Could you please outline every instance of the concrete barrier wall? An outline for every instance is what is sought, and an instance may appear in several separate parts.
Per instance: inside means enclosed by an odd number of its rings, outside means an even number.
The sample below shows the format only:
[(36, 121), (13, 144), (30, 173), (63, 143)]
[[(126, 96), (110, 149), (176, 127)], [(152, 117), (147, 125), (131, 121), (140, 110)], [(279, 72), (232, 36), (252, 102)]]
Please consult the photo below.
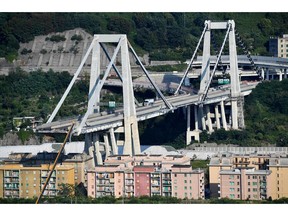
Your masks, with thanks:
[(193, 148), (194, 151), (203, 152), (227, 152), (244, 154), (253, 153), (255, 152), (260, 153), (288, 153), (288, 147), (234, 147), (222, 146), (220, 147), (197, 147)]

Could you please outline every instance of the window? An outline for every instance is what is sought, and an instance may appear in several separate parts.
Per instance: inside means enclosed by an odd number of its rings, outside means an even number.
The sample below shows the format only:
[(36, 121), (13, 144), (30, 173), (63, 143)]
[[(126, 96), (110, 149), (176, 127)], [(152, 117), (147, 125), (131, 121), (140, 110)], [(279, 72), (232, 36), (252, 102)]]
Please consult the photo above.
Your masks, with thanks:
[(253, 182), (253, 184), (252, 182), (253, 186), (257, 186), (257, 182)]
[(62, 175), (64, 175), (64, 173), (66, 172), (62, 171)]
[(192, 193), (190, 193), (190, 197), (192, 197)]
[(237, 198), (240, 198), (240, 195), (238, 193)]
[(253, 175), (253, 179), (257, 179), (257, 176)]
[(192, 190), (192, 186), (190, 186), (190, 190)]
[(187, 180), (184, 180), (184, 183), (187, 183)]
[(237, 185), (240, 185), (239, 181), (238, 183), (237, 181)]
[(248, 182), (249, 187), (250, 186), (250, 182)]
[(253, 188), (253, 192), (257, 192), (257, 188)]
[(192, 180), (190, 180), (190, 183), (192, 183)]
[(34, 176), (36, 173), (36, 171), (33, 171)]
[(187, 193), (185, 191), (185, 198), (187, 198)]
[(250, 176), (248, 174), (248, 179), (250, 179)]
[(250, 188), (248, 188), (248, 192), (250, 192)]
[(174, 194), (177, 198), (177, 192), (176, 192)]
[(187, 186), (184, 186), (184, 190), (187, 190)]
[(234, 199), (235, 198), (235, 194), (230, 194), (229, 198), (230, 196), (230, 199)]
[(240, 190), (238, 187), (237, 189), (238, 193)]
[(177, 177), (177, 174), (174, 174), (174, 177)]
[(235, 188), (229, 188), (230, 193), (231, 192), (234, 192), (235, 190)]
[(253, 195), (253, 198), (256, 199), (257, 199), (257, 195)]
[(26, 187), (30, 186), (29, 185), (29, 183), (26, 183)]
[(234, 182), (232, 181), (229, 182), (230, 185), (234, 185)]
[(187, 174), (185, 172), (184, 177), (187, 177)]
[(279, 174), (277, 174), (277, 177), (279, 177)]
[(234, 179), (234, 175), (230, 175), (229, 178), (230, 179)]
[(239, 177), (241, 176), (237, 175), (237, 179), (241, 178)]
[(177, 186), (174, 186), (174, 189), (177, 190)]

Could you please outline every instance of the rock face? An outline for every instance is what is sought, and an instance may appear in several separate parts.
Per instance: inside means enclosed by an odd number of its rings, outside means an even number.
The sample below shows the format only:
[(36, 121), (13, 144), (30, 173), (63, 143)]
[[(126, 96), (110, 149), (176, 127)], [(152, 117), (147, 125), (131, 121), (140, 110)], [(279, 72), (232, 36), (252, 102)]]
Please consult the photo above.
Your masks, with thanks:
[(17, 134), (15, 133), (9, 132), (4, 135), (2, 139), (0, 139), (0, 146), (6, 146), (23, 145), (39, 145), (40, 143), (40, 142), (37, 137), (34, 136), (32, 137), (28, 140), (24, 141), (24, 143), (19, 139)]
[[(10, 68), (19, 66), (26, 71), (32, 71), (40, 68), (44, 71), (51, 69), (55, 71), (67, 71), (72, 74), (75, 73), (92, 41), (93, 36), (80, 28), (70, 30), (59, 33), (51, 33), (47, 35), (36, 36), (33, 41), (26, 43), (21, 43), (20, 46), (18, 59), (12, 64), (10, 64), (5, 61), (0, 61), (0, 74), (7, 74)], [(109, 62), (104, 53), (101, 57), (101, 69), (105, 70)], [(89, 72), (91, 64), (91, 52), (82, 70)], [(130, 52), (130, 61), (133, 73), (133, 68), (140, 68), (136, 65), (136, 61)], [(115, 48), (112, 44), (106, 47), (106, 48), (111, 58)], [(140, 60), (145, 64), (148, 65), (149, 58), (147, 54)], [(51, 37), (55, 37), (55, 35), (62, 38), (59, 42), (51, 41)], [(116, 64), (121, 61), (121, 56), (117, 55)], [(74, 39), (78, 37), (78, 41)]]

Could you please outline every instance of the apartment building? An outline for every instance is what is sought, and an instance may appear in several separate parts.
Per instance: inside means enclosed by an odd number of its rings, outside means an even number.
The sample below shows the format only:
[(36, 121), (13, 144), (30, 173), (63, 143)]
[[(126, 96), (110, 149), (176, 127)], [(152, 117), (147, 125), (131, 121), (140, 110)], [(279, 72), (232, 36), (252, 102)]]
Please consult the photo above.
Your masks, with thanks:
[[(180, 156), (141, 155), (131, 156), (125, 155), (109, 156), (105, 161), (105, 165), (97, 166), (92, 170), (88, 170), (87, 174), (88, 184), (87, 189), (88, 195), (95, 198), (110, 195), (117, 197), (148, 196), (162, 196), (192, 199), (204, 199), (204, 170), (192, 170), (189, 157)], [(100, 183), (102, 175), (107, 176), (107, 184), (103, 185), (101, 181)], [(111, 193), (105, 193), (108, 188)]]
[(275, 57), (288, 58), (288, 34), (283, 34), (283, 36), (281, 37), (271, 37), (269, 40), (269, 53), (273, 56)]
[(243, 200), (247, 199), (252, 200), (258, 200), (267, 199), (267, 178), (272, 172), (268, 170), (257, 170), (254, 168), (235, 168), (237, 169), (225, 170), (221, 170), (219, 174), (220, 174), (219, 183), (218, 185), (219, 191), (218, 191), (220, 199), (221, 198), (239, 199)]
[(288, 159), (287, 157), (285, 158), (278, 157), (274, 158), (269, 159), (269, 169), (271, 173), (268, 184), (268, 192), (272, 199), (278, 199), (284, 197), (288, 197)]
[[(45, 182), (54, 161), (56, 157), (57, 153), (41, 152), (34, 156), (30, 153), (11, 153), (8, 158), (3, 161), (3, 165), (0, 165), (0, 197), (16, 197), (31, 198), (39, 195), (41, 189)], [(59, 162), (56, 167), (44, 192), (44, 195), (51, 196), (55, 196), (61, 187), (61, 183), (66, 184), (78, 185), (82, 184), (83, 188), (87, 185), (85, 171), (93, 166), (93, 158), (85, 154), (69, 154), (67, 155), (60, 155)]]
[[(32, 198), (38, 196), (45, 182), (49, 172), (52, 166), (45, 164), (39, 166), (27, 167), (20, 164), (4, 164), (0, 166), (0, 197), (5, 198)], [(56, 196), (62, 184), (70, 184), (74, 185), (74, 167), (70, 166), (57, 165), (53, 172), (49, 182), (43, 195), (46, 196)]]
[[(221, 155), (212, 158), (209, 164), (209, 175), (210, 197), (219, 198), (227, 197), (233, 199), (266, 199), (270, 197), (273, 199), (278, 199), (284, 197), (288, 197), (288, 184), (287, 180), (288, 176), (288, 155), (273, 154), (254, 154), (247, 154), (243, 155), (231, 154)], [(228, 178), (233, 176), (239, 180), (231, 184), (232, 180)], [(237, 187), (233, 189), (234, 184)], [(250, 186), (254, 186), (251, 189)], [(258, 180), (256, 184), (256, 179)]]
[(212, 158), (211, 159), (209, 165), (209, 181), (210, 193), (210, 197), (215, 198), (219, 197), (218, 188), (220, 173), (221, 170), (229, 170), (239, 168), (254, 168), (257, 170), (264, 170), (268, 169), (269, 158), (270, 156), (269, 155), (259, 154), (232, 154), (229, 153), (225, 154), (221, 154)]

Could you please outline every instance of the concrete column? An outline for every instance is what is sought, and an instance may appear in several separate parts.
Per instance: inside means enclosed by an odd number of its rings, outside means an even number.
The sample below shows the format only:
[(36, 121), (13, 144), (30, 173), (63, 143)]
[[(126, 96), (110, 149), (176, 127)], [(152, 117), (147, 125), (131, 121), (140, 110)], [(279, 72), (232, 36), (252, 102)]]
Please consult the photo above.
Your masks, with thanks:
[(221, 125), (220, 127), (220, 116), (218, 108), (218, 104), (216, 104), (215, 107), (215, 112), (216, 126), (217, 129), (220, 129)]
[(227, 130), (227, 123), (226, 119), (225, 112), (224, 102), (222, 100), (220, 103), (221, 109), (221, 113), (222, 125), (225, 130)]
[(206, 125), (204, 113), (203, 109), (204, 107), (203, 108), (204, 104), (203, 106), (199, 106), (200, 115), (202, 127), (203, 132), (205, 129), (206, 131)]
[(105, 132), (104, 136), (104, 140), (105, 150), (106, 153), (105, 156), (106, 154), (105, 158), (106, 160), (109, 155), (110, 157), (110, 152), (109, 141), (108, 136)]
[(187, 117), (186, 115), (187, 119), (187, 123), (186, 138), (186, 145), (189, 145), (191, 142), (191, 140), (192, 142), (190, 133), (191, 129), (190, 127), (191, 125), (191, 106), (187, 106)]
[(112, 127), (109, 131), (110, 133), (110, 137), (112, 149), (112, 154), (114, 155), (118, 154), (118, 146), (117, 146), (115, 137), (114, 130)]
[(283, 73), (281, 68), (280, 70), (279, 77), (279, 81), (282, 81), (283, 77)]
[(271, 79), (269, 77), (270, 75), (269, 70), (270, 69), (266, 68), (266, 80), (267, 80)]
[(93, 137), (94, 143), (94, 149), (96, 156), (97, 161), (97, 165), (103, 165), (102, 154), (101, 156), (100, 149), (99, 136), (100, 135), (96, 133), (92, 134), (95, 136)]
[(194, 105), (194, 111), (195, 125), (195, 130), (198, 131), (199, 129), (198, 118), (198, 114), (197, 107), (198, 106)]
[(209, 105), (206, 105), (206, 111), (207, 121), (208, 129), (210, 133), (214, 131), (213, 130), (211, 118), (210, 108)]
[(264, 81), (265, 79), (265, 75), (264, 70), (265, 69), (261, 68), (261, 76), (263, 79)]
[(192, 130), (190, 129), (191, 123), (191, 106), (187, 106), (186, 111), (187, 109), (187, 131), (188, 131)]

